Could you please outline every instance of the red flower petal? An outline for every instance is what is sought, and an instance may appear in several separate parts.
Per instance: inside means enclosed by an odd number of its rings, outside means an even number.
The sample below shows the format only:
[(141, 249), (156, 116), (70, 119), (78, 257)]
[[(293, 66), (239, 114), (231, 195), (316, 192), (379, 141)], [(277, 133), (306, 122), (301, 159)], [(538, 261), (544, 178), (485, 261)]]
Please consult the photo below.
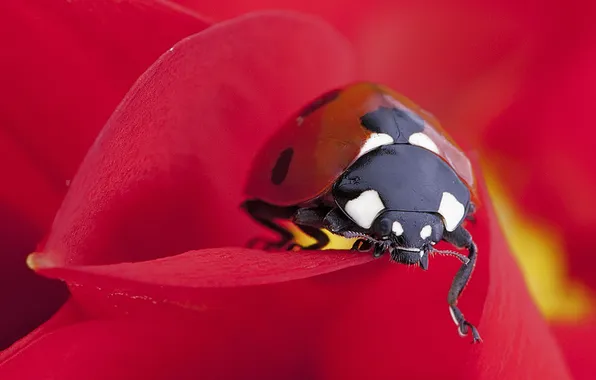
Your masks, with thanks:
[[(243, 249), (212, 249), (146, 262), (102, 266), (58, 267), (38, 256), (32, 258), (41, 273), (65, 279), (71, 286), (74, 298), (87, 315), (105, 321), (76, 325), (59, 331), (29, 346), (0, 368), (5, 379), (23, 363), (44, 363), (44, 366), (30, 366), (35, 376), (60, 374), (63, 378), (124, 375), (162, 378), (170, 371), (180, 375), (196, 371), (206, 376), (223, 371), (230, 377), (246, 378), (248, 373), (267, 377), (262, 367), (263, 360), (271, 365), (269, 377), (288, 377), (297, 372), (331, 378), (361, 377), (390, 378), (398, 374), (406, 378), (452, 378), (456, 379), (539, 378), (560, 380), (569, 378), (565, 365), (546, 324), (532, 303), (520, 273), (508, 250), (484, 189), (481, 185), (482, 206), (476, 224), (469, 227), (479, 246), (481, 255), (472, 282), (463, 295), (461, 305), (469, 320), (476, 321), (485, 341), (481, 345), (471, 346), (468, 339), (460, 339), (449, 317), (445, 301), (446, 291), (457, 268), (457, 261), (446, 258), (435, 259), (429, 272), (416, 271), (402, 265), (390, 265), (384, 258), (365, 265), (357, 265), (371, 260), (370, 256), (331, 251), (270, 253)], [(75, 347), (76, 360), (65, 361), (60, 352)], [(184, 349), (177, 355), (168, 354), (176, 344)], [(154, 360), (129, 361), (133, 354)], [(237, 353), (243, 360), (229, 362)]]
[[(142, 1), (120, 2), (104, 0), (91, 3), (83, 1), (30, 1), (26, 3), (9, 0), (2, 3), (0, 13), (0, 34), (15, 37), (4, 40), (3, 48), (11, 57), (0, 62), (0, 78), (3, 88), (1, 99), (4, 111), (2, 115), (2, 135), (12, 141), (28, 167), (23, 167), (22, 178), (13, 178), (7, 183), (11, 186), (2, 186), (0, 195), (15, 207), (22, 208), (34, 222), (47, 226), (67, 188), (66, 181), (71, 179), (77, 167), (99, 130), (128, 89), (145, 69), (163, 52), (180, 39), (205, 28), (208, 24), (196, 17), (159, 2), (149, 3)], [(28, 173), (36, 173), (45, 184), (28, 181)], [(148, 38), (147, 32), (159, 27), (164, 29)], [(12, 152), (5, 162), (14, 162), (17, 157)], [(37, 193), (37, 186), (48, 188), (41, 194)]]
[(478, 369), (471, 371), (471, 378), (492, 379), (512, 378), (527, 379), (571, 379), (557, 343), (550, 330), (529, 294), (520, 271), (510, 251), (495, 214), (491, 209), (491, 239), (489, 269), (490, 283), (481, 322), (486, 342), (479, 356)]
[(71, 298), (47, 321), (31, 332), (25, 337), (9, 347), (9, 348), (0, 352), (0, 363), (7, 361), (14, 355), (34, 342), (55, 330), (84, 320), (84, 316), (76, 302)]
[(596, 321), (585, 321), (577, 325), (573, 324), (566, 325), (562, 324), (553, 325), (553, 331), (563, 351), (571, 372), (575, 380), (588, 380), (593, 379), (596, 369), (596, 363), (591, 353), (594, 352), (594, 343), (596, 340)]
[(596, 132), (591, 124), (593, 119), (593, 99), (596, 95), (596, 76), (593, 69), (596, 64), (596, 34), (580, 30), (572, 36), (566, 35), (551, 39), (544, 47), (543, 54), (549, 54), (554, 50), (558, 50), (559, 59), (536, 67), (525, 81), (524, 90), (514, 105), (487, 130), (484, 142), (486, 152), (494, 158), (492, 162), (503, 182), (507, 183), (509, 194), (517, 199), (524, 211), (542, 224), (549, 226), (565, 245), (565, 249), (569, 256), (567, 263), (571, 273), (596, 290), (596, 277), (594, 273), (596, 257), (588, 246), (587, 238), (596, 234), (596, 214), (593, 209), (596, 186), (596, 167), (594, 163), (593, 143), (596, 138)]
[(306, 17), (280, 13), (247, 16), (218, 25), (181, 42), (156, 62), (141, 78), (125, 98), (86, 157), (57, 216), (45, 249), (56, 263), (89, 264), (144, 260), (178, 253), (197, 248), (243, 244), (258, 231), (256, 225), (240, 211), (241, 193), (250, 161), (263, 141), (290, 113), (321, 92), (353, 79), (353, 63), (349, 47), (343, 39), (325, 24)]
[[(130, 1), (19, 1), (7, 0), (0, 3), (0, 34), (4, 36), (2, 48), (6, 55), (0, 62), (0, 75), (2, 112), (0, 116), (0, 201), (0, 290), (0, 309), (4, 311), (0, 316), (0, 349), (5, 347), (49, 317), (66, 298), (66, 288), (60, 284), (37, 276), (26, 267), (25, 259), (46, 232), (67, 189), (67, 180), (71, 179), (84, 154), (109, 115), (130, 86), (150, 63), (182, 37), (205, 28), (207, 24), (194, 16), (158, 2)], [(161, 33), (147, 34), (158, 27), (163, 27)]]
[[(305, 348), (304, 340), (289, 326), (268, 316), (260, 320), (253, 318), (238, 319), (225, 313), (220, 320), (198, 313), (189, 313), (179, 309), (113, 319), (88, 321), (64, 328), (44, 337), (0, 366), (0, 373), (5, 380), (40, 379), (80, 380), (131, 379), (163, 380), (171, 379), (302, 379), (314, 377), (309, 360), (314, 357)], [(314, 333), (306, 331), (310, 337)]]
[(289, 251), (272, 252), (234, 247), (199, 250), (144, 262), (126, 263), (98, 266), (52, 266), (51, 262), (45, 261), (44, 254), (33, 254), (29, 260), (38, 272), (44, 275), (80, 285), (90, 281), (86, 278), (97, 278), (91, 282), (102, 288), (109, 286), (116, 279), (120, 281), (146, 284), (148, 286), (156, 286), (155, 292), (175, 293), (164, 289), (169, 286), (195, 288), (223, 288), (243, 286), (250, 286), (289, 281), (306, 278), (365, 263), (373, 260), (372, 255), (360, 255), (347, 251), (319, 252), (321, 251), (303, 251), (298, 253)]

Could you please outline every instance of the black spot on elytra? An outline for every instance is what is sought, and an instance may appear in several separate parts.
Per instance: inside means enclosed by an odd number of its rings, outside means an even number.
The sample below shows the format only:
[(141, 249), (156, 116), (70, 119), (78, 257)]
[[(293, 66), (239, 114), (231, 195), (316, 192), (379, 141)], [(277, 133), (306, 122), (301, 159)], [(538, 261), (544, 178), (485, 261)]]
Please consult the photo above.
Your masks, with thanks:
[(323, 106), (331, 102), (337, 98), (342, 91), (341, 89), (335, 89), (323, 94), (317, 98), (309, 104), (303, 108), (299, 114), (299, 118), (300, 117), (304, 118)]
[(272, 183), (276, 185), (280, 185), (285, 179), (288, 173), (291, 161), (293, 157), (294, 152), (292, 148), (288, 148), (283, 151), (280, 154), (271, 173), (271, 179)]
[(424, 123), (422, 119), (413, 112), (408, 112), (397, 108), (379, 107), (377, 110), (367, 113), (360, 118), (361, 124), (367, 129), (375, 133), (384, 133), (390, 135), (396, 143), (407, 143), (408, 139), (413, 133), (422, 132), (424, 128)]

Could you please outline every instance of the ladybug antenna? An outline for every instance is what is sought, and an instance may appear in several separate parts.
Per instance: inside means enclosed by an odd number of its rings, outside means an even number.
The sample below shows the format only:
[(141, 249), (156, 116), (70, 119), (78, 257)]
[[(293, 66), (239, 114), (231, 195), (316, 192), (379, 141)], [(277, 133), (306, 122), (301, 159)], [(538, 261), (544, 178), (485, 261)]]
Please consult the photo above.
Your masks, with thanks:
[(462, 254), (458, 252), (449, 250), (438, 250), (432, 247), (431, 248), (431, 252), (446, 256), (450, 256), (458, 258), (461, 262), (467, 265), (470, 261), (469, 258)]

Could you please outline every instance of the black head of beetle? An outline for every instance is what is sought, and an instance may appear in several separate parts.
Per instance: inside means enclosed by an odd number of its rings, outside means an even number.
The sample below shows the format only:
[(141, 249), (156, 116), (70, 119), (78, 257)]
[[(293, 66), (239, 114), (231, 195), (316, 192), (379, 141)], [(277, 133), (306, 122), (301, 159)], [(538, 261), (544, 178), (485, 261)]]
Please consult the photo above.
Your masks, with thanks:
[(385, 211), (376, 217), (371, 227), (369, 234), (374, 240), (385, 242), (391, 256), (394, 261), (410, 265), (420, 263), (424, 270), (426, 269), (424, 264), (427, 263), (427, 256), (433, 245), (442, 240), (444, 227), (442, 218), (437, 214), (422, 212), (392, 211)]

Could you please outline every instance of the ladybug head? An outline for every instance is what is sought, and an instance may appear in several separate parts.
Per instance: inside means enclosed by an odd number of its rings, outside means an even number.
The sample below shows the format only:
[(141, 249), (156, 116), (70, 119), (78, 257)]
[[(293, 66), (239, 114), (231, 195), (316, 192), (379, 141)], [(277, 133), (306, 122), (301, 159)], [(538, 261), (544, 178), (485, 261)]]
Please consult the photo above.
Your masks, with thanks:
[(395, 250), (402, 251), (404, 256), (408, 257), (417, 263), (420, 258), (420, 251), (424, 252), (428, 251), (429, 247), (442, 239), (443, 231), (444, 227), (442, 218), (437, 214), (422, 212), (386, 211), (378, 216), (371, 227), (373, 235), (379, 240), (391, 241), (390, 247)]

